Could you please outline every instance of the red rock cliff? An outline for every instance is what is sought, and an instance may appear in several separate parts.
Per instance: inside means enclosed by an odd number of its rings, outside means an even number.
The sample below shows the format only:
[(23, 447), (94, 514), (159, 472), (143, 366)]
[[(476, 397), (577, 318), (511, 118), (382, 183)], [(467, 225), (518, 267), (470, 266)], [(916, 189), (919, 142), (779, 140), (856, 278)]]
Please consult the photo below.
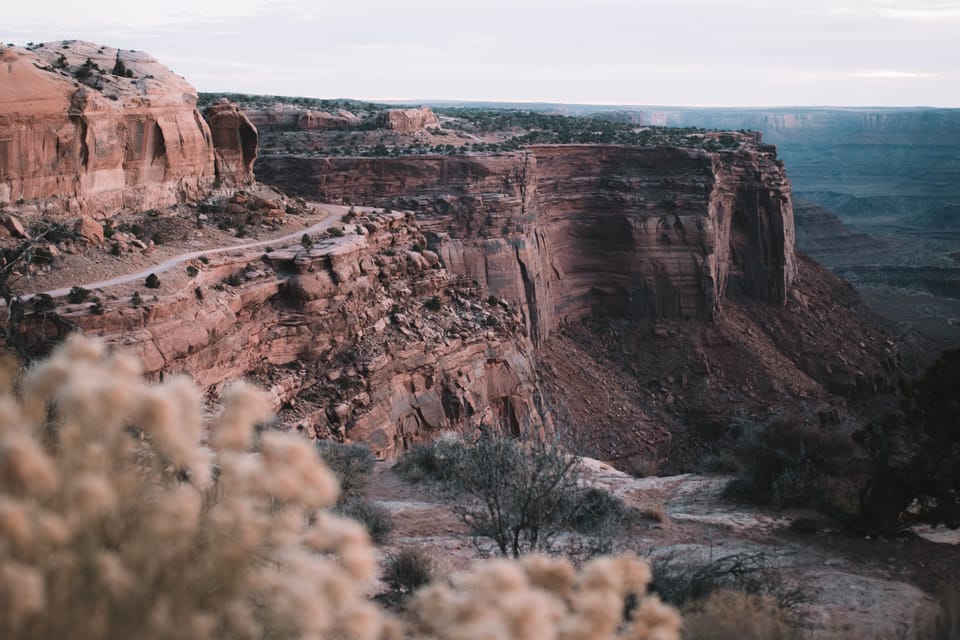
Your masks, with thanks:
[(32, 48), (4, 47), (0, 53), (0, 202), (37, 201), (47, 213), (81, 213), (102, 218), (123, 208), (146, 209), (204, 197), (214, 179), (214, 141), (207, 125), (197, 110), (194, 87), (146, 54), (75, 41), (47, 43)]
[(492, 292), (521, 304), (535, 340), (547, 336), (560, 320), (581, 317), (598, 308), (639, 317), (710, 319), (728, 295), (744, 295), (778, 305), (785, 301), (796, 274), (792, 204), (789, 183), (772, 147), (757, 144), (747, 135), (738, 151), (712, 152), (690, 149), (587, 145), (544, 145), (509, 154), (388, 158), (327, 158), (269, 157), (257, 166), (259, 177), (288, 191), (417, 209), (422, 228), (433, 233), (431, 242), (450, 269), (484, 282)]

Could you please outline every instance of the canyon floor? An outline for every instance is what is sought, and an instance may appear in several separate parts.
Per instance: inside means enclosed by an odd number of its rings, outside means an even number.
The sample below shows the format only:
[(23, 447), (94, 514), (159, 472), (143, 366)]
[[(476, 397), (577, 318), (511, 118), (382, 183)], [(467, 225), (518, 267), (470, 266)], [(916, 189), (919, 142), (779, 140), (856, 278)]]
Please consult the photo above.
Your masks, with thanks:
[[(635, 478), (598, 461), (585, 459), (586, 481), (621, 497), (633, 513), (615, 535), (614, 547), (648, 556), (656, 568), (657, 559), (695, 558), (708, 561), (736, 554), (762, 554), (778, 574), (784, 587), (799, 589), (803, 602), (793, 610), (792, 622), (808, 639), (863, 638), (879, 639), (914, 638), (935, 613), (937, 602), (929, 595), (951, 581), (960, 569), (960, 552), (955, 545), (938, 544), (922, 538), (886, 539), (841, 532), (815, 513), (802, 510), (764, 510), (731, 502), (721, 496), (728, 476), (687, 474), (678, 476)], [(456, 510), (459, 503), (428, 483), (413, 484), (400, 478), (387, 463), (379, 463), (368, 492), (372, 499), (390, 512), (395, 527), (383, 550), (388, 553), (415, 546), (437, 560), (438, 572), (442, 576), (467, 565), (479, 554)], [(800, 533), (790, 530), (791, 521), (811, 517), (819, 519), (820, 527), (816, 533)]]

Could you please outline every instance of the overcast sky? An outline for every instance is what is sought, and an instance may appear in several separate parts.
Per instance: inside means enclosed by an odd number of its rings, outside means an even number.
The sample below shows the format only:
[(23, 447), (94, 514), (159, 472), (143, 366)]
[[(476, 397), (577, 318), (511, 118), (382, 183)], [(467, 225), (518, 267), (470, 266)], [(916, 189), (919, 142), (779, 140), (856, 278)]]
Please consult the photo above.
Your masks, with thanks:
[(108, 45), (148, 51), (201, 90), (382, 100), (434, 99), (567, 102), (605, 104), (751, 106), (821, 105), (960, 106), (960, 1), (894, 0), (296, 0), (89, 0), (25, 0), (6, 4), (0, 24), (0, 40), (20, 44), (58, 39), (85, 39)]

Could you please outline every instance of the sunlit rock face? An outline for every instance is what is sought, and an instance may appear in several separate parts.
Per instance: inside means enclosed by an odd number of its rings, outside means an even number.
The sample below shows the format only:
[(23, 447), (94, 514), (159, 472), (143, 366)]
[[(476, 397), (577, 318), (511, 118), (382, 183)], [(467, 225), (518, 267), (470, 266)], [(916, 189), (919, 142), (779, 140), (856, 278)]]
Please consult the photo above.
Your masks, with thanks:
[(196, 91), (189, 83), (145, 53), (114, 48), (78, 41), (44, 43), (31, 48), (5, 47), (0, 51), (0, 203), (38, 201), (46, 213), (80, 213), (101, 218), (125, 208), (144, 210), (203, 197), (214, 179), (214, 146), (208, 126), (196, 108)]

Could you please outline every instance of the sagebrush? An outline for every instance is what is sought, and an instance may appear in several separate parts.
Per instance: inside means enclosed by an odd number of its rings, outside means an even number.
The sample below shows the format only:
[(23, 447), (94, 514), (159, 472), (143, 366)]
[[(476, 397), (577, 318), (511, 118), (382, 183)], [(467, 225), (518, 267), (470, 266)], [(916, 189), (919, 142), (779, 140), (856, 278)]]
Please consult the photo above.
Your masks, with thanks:
[(418, 590), (402, 617), (382, 611), (367, 598), (378, 569), (374, 549), (362, 526), (330, 513), (338, 494), (337, 479), (322, 462), (313, 445), (298, 435), (253, 429), (272, 418), (267, 395), (245, 384), (235, 384), (223, 393), (223, 408), (216, 417), (205, 421), (200, 390), (182, 376), (154, 386), (143, 381), (137, 361), (74, 335), (47, 360), (19, 377), (11, 360), (0, 366), (0, 637), (13, 640), (61, 638), (219, 639), (314, 638), (373, 639), (427, 638), (581, 640), (611, 638), (675, 640), (681, 623), (677, 611), (644, 594), (650, 578), (648, 564), (633, 556), (598, 558), (586, 564), (578, 574), (568, 560), (535, 555), (516, 561), (485, 563)]

